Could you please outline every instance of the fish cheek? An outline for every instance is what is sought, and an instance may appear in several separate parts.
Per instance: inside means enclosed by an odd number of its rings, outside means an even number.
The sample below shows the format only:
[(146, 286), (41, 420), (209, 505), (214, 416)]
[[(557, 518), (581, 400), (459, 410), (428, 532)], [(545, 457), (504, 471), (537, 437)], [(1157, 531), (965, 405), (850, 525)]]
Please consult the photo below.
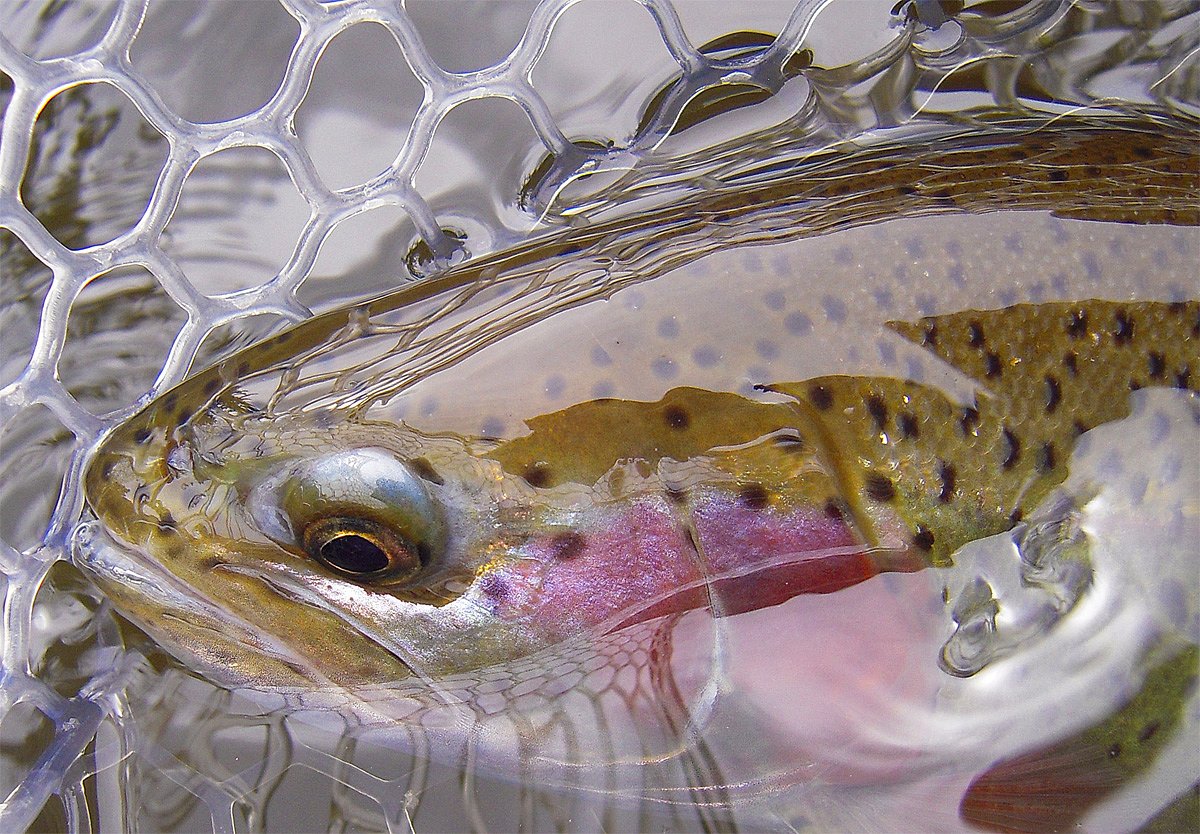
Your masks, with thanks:
[[(235, 669), (253, 683), (275, 685), (284, 668), (289, 676), (300, 675), (311, 685), (354, 685), (387, 683), (409, 677), (410, 669), (355, 623), (371, 628), (370, 614), (343, 617), (339, 601), (326, 592), (329, 583), (344, 583), (348, 592), (363, 593), (357, 586), (339, 579), (317, 578), (303, 570), (304, 559), (272, 544), (242, 543), (225, 540), (192, 547), (181, 545), (174, 555), (189, 568), (185, 579), (230, 615), (234, 630), (240, 626), (250, 629), (245, 641), (229, 649), (241, 655), (232, 659)], [(282, 581), (273, 581), (272, 573), (287, 574), (288, 584), (303, 583), (314, 601), (297, 599)]]

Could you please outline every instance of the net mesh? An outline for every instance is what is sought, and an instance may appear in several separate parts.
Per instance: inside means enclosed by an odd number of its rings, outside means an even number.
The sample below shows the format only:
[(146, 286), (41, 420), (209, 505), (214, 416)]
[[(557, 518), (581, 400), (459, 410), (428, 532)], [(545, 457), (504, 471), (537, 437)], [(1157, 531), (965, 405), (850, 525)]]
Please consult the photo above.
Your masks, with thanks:
[[(154, 61), (137, 61), (139, 42), (205, 30), (234, 50), (270, 49), (273, 40), (221, 27), (226, 7), (188, 7), (179, 21), (157, 19), (149, 3), (132, 0), (95, 8), (85, 3), (4, 6), (0, 39), (0, 267), (4, 290), (0, 462), (6, 517), (0, 551), (4, 595), (0, 740), (5, 757), (0, 828), (261, 830), (270, 826), (272, 803), (288, 803), (316, 830), (412, 830), (419, 810), (428, 828), (569, 828), (578, 807), (549, 804), (521, 787), (509, 817), (495, 817), (487, 788), (469, 766), (440, 772), (419, 753), (394, 762), (349, 728), (300, 740), (279, 715), (194, 679), (126, 630), (67, 565), (67, 542), (84, 509), (79, 483), (82, 464), (104, 431), (212, 357), (328, 304), (387, 287), (324, 286), (316, 277), (322, 249), (338, 227), (379, 208), (403, 212), (402, 267), (389, 280), (413, 281), (526, 238), (667, 203), (697, 183), (751, 176), (788, 141), (797, 154), (907, 123), (971, 123), (975, 107), (998, 106), (1048, 119), (1073, 109), (1147, 106), (1196, 116), (1200, 39), (1196, 4), (1186, 2), (961, 4), (921, 1), (867, 6), (802, 0), (759, 28), (736, 21), (708, 22), (714, 37), (701, 38), (690, 4), (651, 0), (593, 10), (593, 16), (646, 16), (665, 60), (646, 73), (634, 113), (620, 107), (629, 85), (599, 83), (591, 105), (610, 116), (608, 126), (560, 103), (572, 94), (539, 84), (539, 68), (576, 47), (575, 0), (543, 0), (529, 7), (503, 6), (517, 43), (490, 66), (451, 72), (454, 59), (432, 54), (422, 16), (454, 21), (456, 6), (430, 10), (375, 0), (280, 0), (283, 69), (249, 76), (222, 100), (179, 93), (198, 59), (179, 53), (184, 70), (168, 84)], [(395, 69), (416, 82), (395, 145), (375, 172), (334, 188), (327, 157), (298, 130), (336, 38), (362, 24), (375, 24), (396, 42)], [(512, 216), (455, 211), (463, 192), (429, 190), (438, 137), (458, 107), (484, 100), (515, 104), (527, 141), (505, 203), (518, 208)], [(227, 221), (247, 237), (263, 222), (286, 231), (284, 251), (236, 277), (205, 269), (176, 239), (174, 224), (207, 211), (233, 212)], [(239, 177), (243, 203), (206, 202), (202, 188)], [(89, 171), (90, 151), (134, 142), (142, 149)], [(597, 817), (604, 828), (643, 828), (646, 820), (606, 808)], [(228, 118), (244, 90), (261, 91), (262, 103)], [(222, 174), (220, 164), (239, 152), (255, 162)], [(287, 183), (294, 187), (290, 214), (277, 212)], [(702, 172), (681, 184), (677, 171)], [(111, 115), (132, 106), (133, 119)]]

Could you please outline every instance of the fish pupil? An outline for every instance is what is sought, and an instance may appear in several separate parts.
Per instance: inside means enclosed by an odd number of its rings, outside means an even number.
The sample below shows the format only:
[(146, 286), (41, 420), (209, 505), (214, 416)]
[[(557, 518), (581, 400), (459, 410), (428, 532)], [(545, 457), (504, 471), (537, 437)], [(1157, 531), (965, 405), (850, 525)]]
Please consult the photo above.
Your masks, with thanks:
[(320, 557), (331, 566), (350, 574), (364, 574), (375, 573), (388, 567), (389, 561), (387, 554), (375, 543), (355, 533), (349, 533), (331, 538), (320, 547)]

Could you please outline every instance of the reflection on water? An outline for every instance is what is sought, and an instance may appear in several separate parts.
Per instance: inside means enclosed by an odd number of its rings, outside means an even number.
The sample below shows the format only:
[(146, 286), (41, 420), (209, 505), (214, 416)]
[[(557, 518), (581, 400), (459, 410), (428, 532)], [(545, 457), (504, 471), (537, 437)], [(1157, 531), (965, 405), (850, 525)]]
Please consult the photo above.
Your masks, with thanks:
[[(1039, 377), (1010, 399), (1015, 420), (1076, 395), (1131, 407), (1128, 418), (1075, 431), (1049, 466), (1067, 479), (1002, 531), (969, 527), (952, 566), (860, 578), (835, 593), (763, 592), (746, 604), (740, 576), (716, 592), (740, 601), (717, 618), (691, 602), (615, 632), (534, 646), (533, 658), (436, 678), (437, 703), (412, 721), (408, 693), (335, 692), (352, 721), (336, 711), (285, 718), (274, 695), (225, 691), (197, 677), (127, 620), (114, 618), (75, 568), (58, 564), (33, 610), (30, 654), (37, 679), (67, 698), (86, 690), (122, 692), (72, 780), (101, 830), (1031, 830), (1082, 825), (1096, 831), (1134, 829), (1180, 797), (1160, 819), (1163, 830), (1196, 825), (1199, 532), (1195, 337), (1189, 344), (1144, 342), (1146, 319), (1136, 318), (1130, 348), (1140, 369), (1113, 390), (1081, 392)], [(907, 4), (869, 24), (836, 5), (820, 16), (806, 48), (778, 55), (780, 71), (732, 76), (685, 105), (695, 78), (679, 79), (654, 17), (634, 5), (627, 43), (649, 36), (662, 73), (613, 59), (599, 26), (616, 13), (592, 2), (565, 11), (533, 80), (571, 143), (542, 143), (521, 108), (502, 98), (467, 102), (429, 135), (430, 155), (412, 172), (439, 221), (475, 256), (520, 242), (541, 220), (569, 226), (566, 247), (534, 245), (374, 321), (378, 339), (254, 378), (224, 405), (302, 425), (312, 449), (329, 450), (339, 405), (369, 403), (365, 417), (417, 434), (466, 438), (474, 459), (501, 460), (536, 428), (531, 423), (603, 397), (650, 403), (686, 385), (778, 406), (788, 399), (755, 388), (836, 374), (906, 378), (967, 406), (993, 385), (884, 324), (970, 310), (1103, 298), (1129, 302), (1195, 300), (1194, 81), (1188, 70), (1185, 7), (1002, 4), (943, 22), (952, 4)], [(56, 94), (38, 118), (38, 138), (20, 195), (51, 235), (71, 249), (114, 240), (147, 217), (156, 224), (143, 266), (108, 270), (102, 261), (61, 323), (67, 346), (56, 368), (66, 391), (92, 414), (126, 414), (165, 366), (200, 370), (280, 328), (304, 311), (288, 303), (214, 318), (225, 322), (206, 337), (179, 305), (215, 317), (208, 296), (307, 272), (298, 297), (319, 310), (394, 289), (408, 280), (420, 219), (382, 201), (318, 241), (302, 198), (376, 175), (395, 159), (410, 112), (356, 57), (398, 56), (377, 24), (361, 24), (336, 37), (296, 124), (315, 171), (257, 148), (206, 155), (164, 204), (149, 196), (166, 154), (163, 140), (126, 96), (106, 84)], [(578, 544), (577, 576), (525, 601), (557, 625), (657, 554), (619, 531), (632, 522), (610, 506), (595, 510), (595, 479), (563, 487), (538, 466), (601, 468), (615, 504), (657, 479), (671, 488), (739, 484), (724, 534), (751, 550), (769, 536), (748, 516), (808, 499), (811, 483), (846, 490), (840, 465), (755, 436), (743, 443), (705, 435), (705, 456), (646, 455), (648, 432), (635, 420), (601, 438), (570, 424), (522, 463), (489, 470), (532, 506), (554, 508), (552, 528), (544, 516), (517, 528), (533, 542), (518, 566), (595, 535), (611, 553)], [(184, 115), (203, 120), (247, 111), (270, 97), (295, 37), (295, 21), (278, 8), (243, 8), (256, 66), (217, 61), (202, 73), (174, 61), (173, 14), (192, 38), (220, 40), (232, 22), (193, 8), (159, 9), (148, 21), (134, 62)], [(5, 424), (3, 539), (36, 547), (65, 474), (77, 423), (33, 405)], [(21, 372), (46, 302), (50, 273), (18, 238), (0, 229), (5, 380)], [(1016, 139), (1047, 114), (1109, 94), (1152, 103), (1149, 145)], [(710, 4), (681, 5), (679, 26), (706, 54), (751, 59), (789, 24), (790, 2), (755, 19), (716, 20)], [(496, 56), (461, 35), (491, 25), (514, 43), (529, 11), (515, 4), (473, 6), (453, 25), (413, 12), (431, 55), (467, 67)], [(23, 773), (50, 741), (50, 724), (26, 704), (0, 721), (0, 751)], [(40, 38), (18, 43), (32, 55), (74, 46), (80, 3), (46, 16)], [(782, 499), (753, 489), (779, 472), (775, 446), (803, 464), (807, 486)], [(1003, 140), (1033, 153), (990, 166), (980, 125), (1015, 120)], [(84, 529), (81, 558), (137, 566)], [(908, 400), (886, 400), (887, 432), (936, 434), (904, 420)], [(214, 441), (198, 473), (237, 457), (252, 431), (223, 445)], [(209, 496), (220, 525), (237, 516), (238, 496)], [(885, 533), (889, 517), (820, 504)], [(1155, 226), (1078, 220), (1139, 212)], [(1026, 63), (999, 73), (1001, 43)], [(345, 645), (317, 630), (315, 642), (344, 659)], [(259, 354), (264, 364), (286, 361), (294, 345)], [(1019, 468), (1047, 460), (1026, 441)], [(36, 827), (63, 827), (53, 803)], [(831, 558), (846, 555), (828, 540), (812, 551)], [(1114, 129), (1111, 112), (1086, 129)]]

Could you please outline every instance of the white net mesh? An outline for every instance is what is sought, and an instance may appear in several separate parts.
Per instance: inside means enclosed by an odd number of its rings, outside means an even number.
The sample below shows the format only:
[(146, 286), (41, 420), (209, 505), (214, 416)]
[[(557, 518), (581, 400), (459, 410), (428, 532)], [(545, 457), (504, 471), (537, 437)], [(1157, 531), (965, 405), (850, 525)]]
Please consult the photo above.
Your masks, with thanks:
[[(569, 828), (575, 808), (544, 806), (522, 793), (505, 813), (488, 806), (489, 792), (468, 767), (441, 772), (418, 756), (397, 764), (351, 732), (300, 742), (278, 717), (193, 679), (143, 645), (134, 651), (110, 613), (63, 563), (67, 539), (84, 510), (79, 484), (82, 462), (106, 429), (213, 357), (316, 310), (388, 289), (535, 235), (663, 205), (699, 183), (750, 175), (763, 163), (908, 122), (970, 125), (974, 108), (1007, 107), (1043, 119), (1081, 107), (1152, 107), (1162, 112), (1197, 116), (1199, 17), (1191, 2), (986, 4), (960, 11), (954, 3), (848, 4), (673, 4), (668, 0), (477, 5), (291, 0), (276, 4), (154, 4), (130, 2), (6, 5), (0, 11), (0, 266), (4, 388), (0, 390), (1, 566), (4, 577), (2, 727), (5, 758), (0, 828), (135, 829), (257, 830), (269, 825), (272, 803), (288, 804), (290, 824), (325, 830), (411, 830), (419, 808), (425, 828)], [(642, 828), (637, 815), (601, 818), (604, 828)]]

